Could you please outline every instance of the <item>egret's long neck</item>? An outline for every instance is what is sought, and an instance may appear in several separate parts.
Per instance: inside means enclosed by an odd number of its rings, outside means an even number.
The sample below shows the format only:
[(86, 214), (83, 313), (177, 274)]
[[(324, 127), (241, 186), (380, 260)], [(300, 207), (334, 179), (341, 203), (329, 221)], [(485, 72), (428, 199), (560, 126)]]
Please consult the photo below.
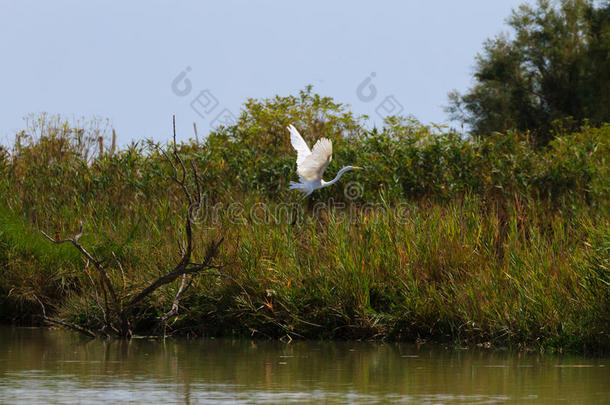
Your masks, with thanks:
[(326, 187), (331, 185), (338, 181), (343, 174), (344, 173), (354, 169), (350, 166), (349, 166), (342, 168), (337, 174), (334, 179), (328, 182), (322, 181), (322, 187)]

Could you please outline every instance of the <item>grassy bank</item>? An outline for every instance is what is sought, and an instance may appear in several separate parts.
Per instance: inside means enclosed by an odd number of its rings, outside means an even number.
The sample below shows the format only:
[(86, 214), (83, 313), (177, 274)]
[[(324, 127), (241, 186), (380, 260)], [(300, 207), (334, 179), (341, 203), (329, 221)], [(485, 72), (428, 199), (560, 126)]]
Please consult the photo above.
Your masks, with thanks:
[[(304, 91), (298, 96), (248, 102), (237, 125), (211, 133), (203, 142), (188, 141), (176, 146), (182, 159), (199, 167), (205, 203), (198, 207), (193, 241), (196, 259), (211, 239), (224, 237), (214, 270), (194, 277), (168, 330), (176, 333), (253, 335), (270, 337), (428, 339), (471, 344), (519, 345), (578, 351), (607, 349), (610, 343), (609, 196), (608, 146), (610, 127), (584, 128), (579, 133), (563, 133), (558, 125), (554, 140), (546, 148), (534, 148), (525, 133), (500, 134), (480, 140), (463, 138), (445, 129), (426, 127), (413, 120), (392, 118), (381, 129), (368, 129), (342, 105)], [(49, 117), (37, 117), (17, 138), (14, 147), (0, 158), (1, 183), (0, 220), (0, 317), (11, 322), (37, 321), (42, 303), (55, 317), (93, 329), (102, 324), (102, 313), (93, 297), (92, 271), (73, 246), (51, 244), (38, 231), (73, 236), (82, 220), (86, 231), (80, 242), (95, 256), (107, 258), (107, 274), (124, 302), (179, 261), (187, 210), (164, 153), (174, 146), (142, 143), (114, 151), (108, 134), (96, 123), (71, 124)], [(284, 127), (293, 122), (310, 141), (323, 135), (334, 139), (335, 156), (327, 172), (331, 175), (345, 164), (366, 166), (362, 173), (349, 173), (339, 186), (319, 191), (306, 201), (285, 189), (294, 176), (294, 159)], [(135, 331), (139, 333), (153, 333), (158, 318), (172, 306), (178, 282), (162, 287), (137, 306)]]

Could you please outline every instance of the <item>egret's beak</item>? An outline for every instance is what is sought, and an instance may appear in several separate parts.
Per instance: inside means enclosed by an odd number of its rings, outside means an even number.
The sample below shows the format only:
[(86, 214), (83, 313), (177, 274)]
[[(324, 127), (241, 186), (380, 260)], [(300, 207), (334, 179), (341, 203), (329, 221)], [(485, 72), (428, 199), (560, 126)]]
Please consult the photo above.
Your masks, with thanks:
[(352, 166), (352, 169), (357, 170), (365, 170), (361, 167), (355, 166)]

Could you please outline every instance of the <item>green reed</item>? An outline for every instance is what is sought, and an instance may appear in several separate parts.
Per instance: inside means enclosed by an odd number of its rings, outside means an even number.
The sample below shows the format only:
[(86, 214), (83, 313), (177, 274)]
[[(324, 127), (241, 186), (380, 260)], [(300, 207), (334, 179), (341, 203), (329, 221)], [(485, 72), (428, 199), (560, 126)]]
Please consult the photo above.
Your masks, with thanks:
[[(198, 276), (182, 301), (180, 313), (169, 329), (175, 333), (249, 335), (278, 338), (338, 338), (436, 340), (465, 344), (517, 345), (575, 351), (608, 349), (610, 331), (608, 253), (608, 143), (610, 127), (584, 128), (577, 134), (559, 134), (544, 150), (531, 147), (526, 134), (501, 134), (481, 140), (467, 139), (408, 120), (390, 120), (382, 130), (366, 130), (340, 105), (304, 93), (300, 97), (252, 102), (236, 126), (211, 133), (204, 143), (186, 142), (178, 146), (182, 157), (200, 168), (207, 203), (198, 211), (195, 245), (201, 251), (209, 237), (224, 236), (218, 272)], [(111, 281), (125, 297), (173, 266), (178, 259), (185, 210), (162, 153), (167, 145), (144, 142), (113, 150), (99, 146), (108, 135), (96, 124), (84, 124), (80, 129), (59, 119), (47, 117), (19, 135), (14, 146), (0, 157), (0, 318), (16, 322), (39, 322), (40, 300), (60, 318), (89, 327), (101, 324), (101, 313), (92, 300), (86, 264), (72, 247), (48, 243), (38, 231), (72, 236), (81, 220), (85, 225), (84, 246), (99, 257), (118, 257), (127, 277), (115, 266), (108, 269)], [(304, 200), (284, 189), (293, 175), (294, 157), (280, 131), (286, 121), (300, 119), (302, 125), (334, 138), (336, 154), (328, 172), (343, 164), (364, 164), (367, 170), (349, 177), (343, 184), (319, 192)], [(153, 333), (156, 319), (170, 307), (178, 286), (172, 284), (158, 290), (138, 308), (138, 332)], [(349, 196), (342, 187), (351, 181), (358, 184), (357, 196)], [(314, 119), (321, 111), (332, 117), (320, 125)]]

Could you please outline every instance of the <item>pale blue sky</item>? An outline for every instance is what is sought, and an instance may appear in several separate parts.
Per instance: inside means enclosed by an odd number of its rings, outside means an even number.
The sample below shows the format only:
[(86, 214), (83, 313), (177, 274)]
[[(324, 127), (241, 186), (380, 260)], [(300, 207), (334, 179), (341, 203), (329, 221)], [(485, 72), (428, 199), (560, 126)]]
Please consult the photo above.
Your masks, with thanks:
[[(40, 112), (59, 113), (69, 117), (96, 116), (109, 118), (116, 129), (121, 144), (147, 137), (159, 140), (168, 139), (172, 114), (176, 114), (180, 139), (192, 137), (192, 122), (196, 120), (201, 133), (206, 132), (218, 114), (226, 109), (237, 116), (245, 99), (295, 94), (309, 83), (318, 92), (351, 105), (353, 111), (377, 117), (377, 113), (402, 106), (404, 114), (410, 114), (424, 122), (448, 123), (443, 108), (451, 89), (466, 90), (470, 85), (474, 58), (485, 39), (507, 29), (503, 20), (524, 0), (402, 1), (282, 1), (228, 0), (212, 2), (196, 1), (46, 1), (0, 0), (0, 89), (1, 93), (0, 138), (10, 142), (13, 133), (24, 126), (23, 116)], [(191, 91), (179, 97), (172, 89), (172, 80), (188, 66)], [(374, 98), (366, 85), (358, 98), (357, 88), (373, 71), (376, 75), (370, 82), (378, 92)], [(216, 101), (203, 100), (200, 95), (206, 88)], [(190, 105), (194, 99), (199, 100), (200, 116)], [(185, 81), (175, 87), (186, 92)]]

